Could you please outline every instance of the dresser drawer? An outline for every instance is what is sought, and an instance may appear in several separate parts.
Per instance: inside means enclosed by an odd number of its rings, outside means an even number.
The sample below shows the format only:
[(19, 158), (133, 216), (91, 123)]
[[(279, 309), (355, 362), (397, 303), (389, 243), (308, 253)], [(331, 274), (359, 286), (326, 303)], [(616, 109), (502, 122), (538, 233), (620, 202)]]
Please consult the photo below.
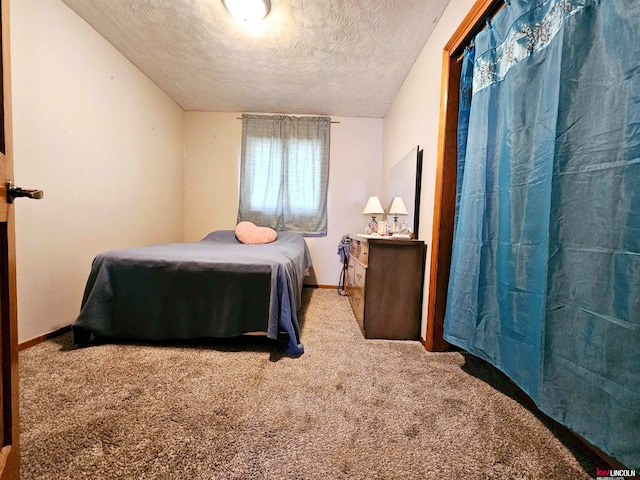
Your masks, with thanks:
[(363, 297), (364, 295), (365, 289), (366, 273), (367, 267), (358, 261), (354, 261), (353, 278), (353, 285), (361, 290)]
[(356, 262), (354, 258), (350, 257), (347, 268), (346, 281), (347, 286), (351, 287), (355, 287), (355, 266)]
[(359, 255), (358, 258), (360, 262), (366, 266), (368, 263), (369, 246), (368, 242), (361, 242), (360, 245)]
[(360, 242), (356, 240), (352, 240), (351, 242), (350, 249), (350, 257), (357, 258), (359, 257), (361, 248), (361, 244)]
[(366, 265), (370, 264), (369, 263), (369, 244), (368, 242), (364, 242), (360, 248), (360, 261)]
[(364, 335), (364, 298), (362, 294), (359, 289), (355, 288), (350, 291), (349, 296), (349, 300), (356, 319), (359, 325), (361, 330)]
[(359, 261), (366, 266), (368, 263), (369, 247), (368, 242), (359, 240), (352, 239), (351, 243), (350, 252), (350, 256), (355, 258)]

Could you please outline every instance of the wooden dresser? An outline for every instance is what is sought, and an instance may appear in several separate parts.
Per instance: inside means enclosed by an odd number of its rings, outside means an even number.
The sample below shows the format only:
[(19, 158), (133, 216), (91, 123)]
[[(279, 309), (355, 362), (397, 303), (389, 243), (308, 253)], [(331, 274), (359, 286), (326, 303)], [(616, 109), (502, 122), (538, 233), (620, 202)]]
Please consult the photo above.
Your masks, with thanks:
[(354, 234), (349, 236), (351, 240), (350, 252), (346, 283), (351, 306), (365, 338), (390, 339), (419, 339), (422, 304), (423, 281), (426, 249), (423, 241), (406, 239), (393, 239), (367, 238)]

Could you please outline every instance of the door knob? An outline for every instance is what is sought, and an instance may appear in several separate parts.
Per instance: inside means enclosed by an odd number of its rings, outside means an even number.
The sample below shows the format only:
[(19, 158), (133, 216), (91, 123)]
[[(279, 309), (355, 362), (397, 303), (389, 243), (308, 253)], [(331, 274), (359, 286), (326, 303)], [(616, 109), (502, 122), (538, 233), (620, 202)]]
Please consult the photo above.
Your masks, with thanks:
[(7, 199), (7, 203), (13, 203), (13, 200), (18, 197), (25, 197), (35, 199), (42, 199), (45, 193), (41, 190), (33, 189), (24, 189), (16, 186), (10, 181), (8, 181), (6, 189)]

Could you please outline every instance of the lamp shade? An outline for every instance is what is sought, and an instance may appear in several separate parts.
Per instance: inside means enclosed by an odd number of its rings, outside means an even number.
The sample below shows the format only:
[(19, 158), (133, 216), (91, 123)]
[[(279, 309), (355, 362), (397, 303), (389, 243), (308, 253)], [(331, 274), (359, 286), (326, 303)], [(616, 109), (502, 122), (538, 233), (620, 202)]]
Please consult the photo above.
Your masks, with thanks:
[(269, 12), (271, 7), (270, 0), (223, 0), (224, 5), (234, 18), (240, 23), (255, 24), (261, 21)]
[(401, 197), (394, 197), (391, 202), (388, 209), (388, 214), (398, 216), (403, 215), (408, 215), (408, 211)]
[(364, 215), (376, 215), (384, 213), (384, 209), (381, 203), (379, 198), (374, 196), (369, 198), (365, 207), (362, 213)]

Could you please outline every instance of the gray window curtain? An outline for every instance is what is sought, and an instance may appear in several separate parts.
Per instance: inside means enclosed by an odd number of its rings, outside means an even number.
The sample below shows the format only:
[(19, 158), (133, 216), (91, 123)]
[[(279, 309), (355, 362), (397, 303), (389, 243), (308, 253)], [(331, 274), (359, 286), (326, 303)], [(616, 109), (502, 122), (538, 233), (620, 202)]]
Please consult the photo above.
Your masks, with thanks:
[(294, 231), (306, 235), (327, 235), (327, 196), (329, 171), (330, 117), (297, 117), (277, 115), (252, 115), (244, 114), (242, 118), (243, 126), (238, 221), (250, 221), (258, 225), (286, 231)]

